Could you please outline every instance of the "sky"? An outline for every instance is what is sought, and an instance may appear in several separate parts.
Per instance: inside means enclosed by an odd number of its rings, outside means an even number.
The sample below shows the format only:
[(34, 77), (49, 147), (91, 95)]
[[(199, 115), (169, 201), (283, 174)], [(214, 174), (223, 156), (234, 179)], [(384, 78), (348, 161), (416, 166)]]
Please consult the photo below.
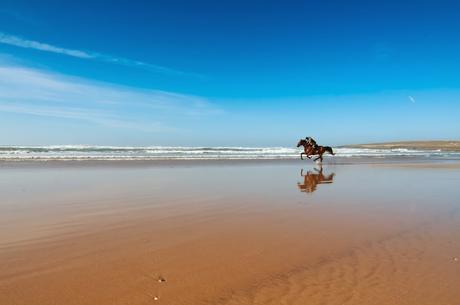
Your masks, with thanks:
[(408, 140), (460, 139), (460, 1), (238, 1), (64, 1), (0, 0), (0, 145), (48, 145), (71, 144), (105, 145), (240, 146), (294, 146), (300, 137), (313, 136), (319, 144), (330, 145)]

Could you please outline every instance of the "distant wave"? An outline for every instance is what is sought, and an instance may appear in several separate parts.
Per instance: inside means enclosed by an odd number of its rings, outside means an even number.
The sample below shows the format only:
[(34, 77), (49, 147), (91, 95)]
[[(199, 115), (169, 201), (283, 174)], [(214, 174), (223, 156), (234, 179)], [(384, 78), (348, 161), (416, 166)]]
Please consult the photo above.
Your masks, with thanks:
[[(30, 160), (147, 160), (199, 160), (226, 159), (230, 160), (247, 159), (293, 159), (298, 158), (301, 150), (296, 148), (280, 147), (180, 147), (158, 146), (132, 147), (104, 146), (74, 145), (56, 145), (54, 146), (0, 146), (0, 160), (9, 160), (13, 161)], [(426, 157), (449, 158), (460, 158), (460, 153), (456, 152), (446, 152), (435, 150), (385, 149), (341, 148), (334, 148), (337, 157), (372, 157), (376, 158), (393, 157)]]

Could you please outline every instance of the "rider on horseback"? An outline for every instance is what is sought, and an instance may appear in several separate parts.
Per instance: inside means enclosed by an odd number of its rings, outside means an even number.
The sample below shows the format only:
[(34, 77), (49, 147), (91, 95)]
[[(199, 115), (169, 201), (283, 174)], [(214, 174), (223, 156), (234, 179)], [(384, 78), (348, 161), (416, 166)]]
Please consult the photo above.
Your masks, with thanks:
[(315, 140), (311, 137), (306, 137), (305, 140), (306, 138), (307, 143), (313, 147), (314, 150), (315, 148), (315, 151), (318, 147), (318, 146)]
[(305, 151), (300, 154), (301, 159), (303, 159), (303, 155), (305, 155), (310, 159), (312, 155), (318, 155), (318, 156), (314, 161), (320, 160), (321, 162), (323, 159), (323, 155), (326, 151), (327, 152), (332, 155), (334, 155), (332, 148), (328, 146), (323, 146), (317, 145), (316, 141), (313, 138), (309, 137), (304, 138), (306, 139), (302, 139), (297, 143), (297, 147), (303, 146)]

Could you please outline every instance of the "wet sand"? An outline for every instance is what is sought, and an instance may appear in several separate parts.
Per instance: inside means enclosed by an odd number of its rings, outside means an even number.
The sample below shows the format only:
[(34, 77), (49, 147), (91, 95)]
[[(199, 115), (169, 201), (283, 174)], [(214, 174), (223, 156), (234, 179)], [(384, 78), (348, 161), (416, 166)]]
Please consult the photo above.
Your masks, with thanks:
[(460, 203), (458, 199), (459, 171), (457, 162), (380, 162), (348, 162), (325, 165), (321, 171), (308, 162), (196, 162), (130, 163), (7, 163), (0, 167), (0, 304), (326, 304), (457, 304), (460, 299)]

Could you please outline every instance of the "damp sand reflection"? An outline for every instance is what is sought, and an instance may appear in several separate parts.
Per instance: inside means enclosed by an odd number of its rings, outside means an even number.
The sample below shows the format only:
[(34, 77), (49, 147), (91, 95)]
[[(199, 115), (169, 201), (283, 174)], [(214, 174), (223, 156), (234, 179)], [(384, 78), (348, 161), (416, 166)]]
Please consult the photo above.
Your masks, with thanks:
[(303, 179), (303, 183), (299, 182), (296, 184), (301, 192), (312, 193), (316, 191), (319, 184), (332, 184), (334, 179), (335, 173), (325, 174), (323, 172), (323, 167), (318, 168), (314, 168), (311, 170), (307, 170), (305, 173), (302, 168), (300, 174)]

